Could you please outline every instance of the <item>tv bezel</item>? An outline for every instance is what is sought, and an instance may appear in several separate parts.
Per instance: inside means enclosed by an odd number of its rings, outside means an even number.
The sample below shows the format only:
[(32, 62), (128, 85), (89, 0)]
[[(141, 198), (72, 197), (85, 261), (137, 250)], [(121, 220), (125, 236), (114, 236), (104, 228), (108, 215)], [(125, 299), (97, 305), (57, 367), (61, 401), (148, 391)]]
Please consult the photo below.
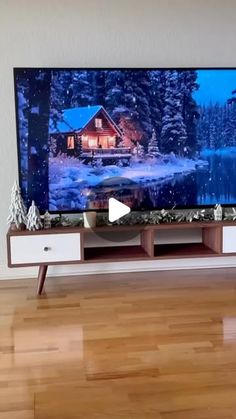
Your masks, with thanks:
[[(17, 81), (17, 71), (37, 70), (60, 71), (84, 71), (88, 70), (97, 71), (103, 71), (107, 70), (114, 71), (118, 70), (145, 71), (164, 70), (162, 71), (173, 70), (179, 71), (184, 70), (188, 71), (209, 70), (236, 70), (236, 67), (232, 66), (220, 67), (207, 67), (187, 67), (183, 66), (175, 67), (86, 67), (26, 67), (13, 67), (14, 90), (15, 108), (15, 120), (17, 148), (18, 176), (19, 184), (20, 188), (22, 186), (20, 154), (20, 143), (18, 110)], [(173, 209), (178, 210), (202, 209), (204, 208), (208, 209), (213, 208), (217, 204), (209, 204), (207, 205), (191, 205), (187, 206), (177, 205), (173, 207), (165, 207), (164, 209), (169, 210)], [(52, 211), (45, 207), (45, 211), (48, 209), (51, 214), (81, 214), (84, 212), (95, 211), (95, 209), (78, 210), (64, 210)], [(131, 212), (143, 212), (160, 211), (164, 207), (156, 207), (152, 209), (141, 209), (131, 208)], [(231, 204), (225, 204), (220, 202), (216, 202), (225, 208), (228, 208), (236, 206), (236, 202)], [(109, 209), (96, 209), (96, 213), (107, 213)]]

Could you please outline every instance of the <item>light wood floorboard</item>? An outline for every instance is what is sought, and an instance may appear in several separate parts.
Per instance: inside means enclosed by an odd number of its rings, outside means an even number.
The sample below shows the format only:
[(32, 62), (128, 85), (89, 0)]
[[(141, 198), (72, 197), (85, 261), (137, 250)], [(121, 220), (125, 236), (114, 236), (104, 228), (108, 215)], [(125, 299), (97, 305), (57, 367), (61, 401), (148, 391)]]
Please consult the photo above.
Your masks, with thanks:
[(40, 298), (36, 297), (36, 280), (0, 281), (0, 419), (150, 419), (236, 419), (236, 269), (204, 270), (134, 273), (61, 278), (51, 278), (46, 281), (46, 292)]

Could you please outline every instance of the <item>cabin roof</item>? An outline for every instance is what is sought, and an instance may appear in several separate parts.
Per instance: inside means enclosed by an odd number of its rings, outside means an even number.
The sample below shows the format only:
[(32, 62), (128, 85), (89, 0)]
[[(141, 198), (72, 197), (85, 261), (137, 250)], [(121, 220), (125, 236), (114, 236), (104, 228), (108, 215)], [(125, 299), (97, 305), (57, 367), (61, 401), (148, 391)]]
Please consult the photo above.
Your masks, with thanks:
[(94, 106), (80, 107), (65, 109), (62, 112), (62, 117), (61, 121), (54, 121), (51, 117), (49, 123), (49, 134), (61, 133), (65, 133), (69, 132), (78, 131), (86, 127), (86, 126), (96, 115), (100, 110), (104, 110), (103, 111), (114, 127), (117, 131), (119, 130), (114, 122), (101, 105)]

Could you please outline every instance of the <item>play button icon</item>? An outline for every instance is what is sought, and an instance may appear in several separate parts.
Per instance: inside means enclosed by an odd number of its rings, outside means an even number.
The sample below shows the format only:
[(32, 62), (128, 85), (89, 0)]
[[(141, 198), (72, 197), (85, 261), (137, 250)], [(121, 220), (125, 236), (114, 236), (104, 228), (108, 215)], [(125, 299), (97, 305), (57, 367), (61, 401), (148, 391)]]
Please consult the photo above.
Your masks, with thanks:
[[(97, 224), (93, 231), (102, 240), (103, 244), (107, 244), (111, 242), (114, 244), (118, 244), (122, 242), (135, 240), (135, 237), (140, 235), (139, 231), (135, 229), (126, 229), (125, 226), (132, 224), (132, 214), (131, 210), (136, 207), (136, 200), (138, 200), (142, 193), (140, 191), (140, 185), (128, 178), (124, 177), (111, 176), (105, 179), (89, 188), (89, 190), (85, 189), (84, 194), (86, 197), (87, 205), (87, 209), (93, 210), (99, 210), (97, 214)], [(125, 227), (123, 229), (117, 229), (117, 225)], [(110, 226), (106, 230), (106, 226)]]
[(114, 222), (118, 220), (124, 216), (130, 213), (131, 209), (126, 205), (114, 198), (109, 198), (108, 217), (108, 218), (110, 222)]

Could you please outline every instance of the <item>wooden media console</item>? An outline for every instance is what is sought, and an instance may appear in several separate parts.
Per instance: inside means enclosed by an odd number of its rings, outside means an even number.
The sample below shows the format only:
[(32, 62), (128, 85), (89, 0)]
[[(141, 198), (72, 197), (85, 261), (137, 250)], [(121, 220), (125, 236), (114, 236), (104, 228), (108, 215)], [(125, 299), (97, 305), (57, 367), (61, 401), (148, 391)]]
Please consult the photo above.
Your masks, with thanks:
[[(236, 222), (220, 222), (210, 221), (208, 222), (176, 223), (169, 223), (157, 225), (111, 226), (97, 227), (92, 230), (79, 227), (62, 227), (36, 231), (17, 231), (9, 230), (7, 234), (8, 266), (13, 268), (18, 267), (39, 266), (38, 283), (38, 294), (42, 293), (47, 271), (48, 265), (81, 264), (107, 262), (144, 261), (149, 260), (211, 257), (231, 255), (236, 255)], [(93, 238), (102, 233), (108, 235), (111, 244), (103, 245), (87, 245), (88, 236)], [(124, 236), (128, 233), (135, 233), (137, 242), (133, 245), (132, 242), (112, 243), (112, 237), (115, 233)], [(175, 241), (167, 242), (163, 240), (169, 233), (180, 238)], [(192, 240), (188, 232), (194, 229), (198, 237)]]

